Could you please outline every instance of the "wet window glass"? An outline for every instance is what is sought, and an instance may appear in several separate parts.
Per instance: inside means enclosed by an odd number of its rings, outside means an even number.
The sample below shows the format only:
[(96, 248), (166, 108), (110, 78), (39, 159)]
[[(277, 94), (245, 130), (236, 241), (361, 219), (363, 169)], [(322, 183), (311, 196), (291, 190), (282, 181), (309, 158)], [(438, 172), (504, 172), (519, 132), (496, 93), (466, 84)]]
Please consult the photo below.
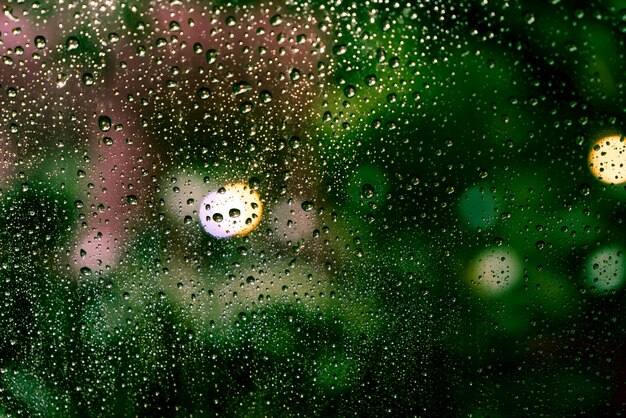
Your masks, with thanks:
[(626, 4), (622, 1), (518, 1), (168, 0), (10, 0), (1, 4), (0, 34), (0, 416), (475, 416), (616, 416), (626, 411), (626, 126)]

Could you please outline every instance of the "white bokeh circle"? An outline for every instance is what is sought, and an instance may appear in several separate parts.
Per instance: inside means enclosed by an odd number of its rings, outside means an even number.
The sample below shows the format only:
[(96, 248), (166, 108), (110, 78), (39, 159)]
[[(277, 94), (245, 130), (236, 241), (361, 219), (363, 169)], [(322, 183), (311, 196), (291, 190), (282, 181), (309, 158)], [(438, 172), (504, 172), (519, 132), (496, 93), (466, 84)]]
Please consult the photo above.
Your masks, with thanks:
[(510, 250), (499, 248), (493, 248), (484, 251), (473, 260), (468, 271), (468, 277), (474, 289), (486, 296), (498, 296), (503, 294), (514, 287), (520, 281), (522, 274), (522, 270), (520, 261), (516, 255)]
[(199, 218), (204, 229), (213, 236), (219, 238), (226, 238), (234, 236), (244, 236), (257, 227), (260, 222), (262, 213), (262, 206), (259, 194), (244, 183), (231, 183), (211, 192), (203, 198), (199, 210)]

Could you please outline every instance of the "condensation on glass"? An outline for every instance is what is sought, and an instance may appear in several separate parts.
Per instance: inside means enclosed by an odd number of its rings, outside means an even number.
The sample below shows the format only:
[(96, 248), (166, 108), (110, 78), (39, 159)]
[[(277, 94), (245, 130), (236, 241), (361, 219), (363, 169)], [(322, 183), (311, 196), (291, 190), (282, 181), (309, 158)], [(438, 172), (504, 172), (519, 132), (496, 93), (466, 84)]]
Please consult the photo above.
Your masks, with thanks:
[(626, 277), (625, 4), (616, 0), (593, 2), (289, 1), (149, 0), (102, 1), (22, 0), (3, 2), (0, 23), (0, 416), (617, 416), (626, 411)]

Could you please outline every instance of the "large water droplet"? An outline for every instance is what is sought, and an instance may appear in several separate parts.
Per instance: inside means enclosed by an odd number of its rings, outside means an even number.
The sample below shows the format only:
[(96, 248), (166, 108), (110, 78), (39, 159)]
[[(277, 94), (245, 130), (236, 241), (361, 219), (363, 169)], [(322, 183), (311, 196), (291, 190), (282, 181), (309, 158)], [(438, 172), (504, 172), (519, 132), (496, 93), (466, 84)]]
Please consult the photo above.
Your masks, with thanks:
[(283, 23), (283, 19), (281, 15), (278, 14), (273, 16), (270, 19), (270, 24), (273, 26), (278, 26)]
[(209, 98), (210, 98), (211, 93), (209, 89), (205, 87), (203, 87), (198, 90), (197, 94), (200, 99), (205, 100)]
[(71, 36), (67, 39), (66, 44), (66, 49), (69, 51), (76, 50), (80, 45), (79, 39), (78, 38), (74, 36)]
[(240, 82), (234, 84), (233, 87), (233, 93), (237, 95), (245, 93), (251, 90), (252, 86), (248, 83), (244, 81), (240, 81)]
[(46, 44), (46, 39), (42, 36), (37, 36), (36, 38), (35, 36), (34, 42), (37, 49), (41, 49), (45, 48)]
[(311, 211), (314, 207), (314, 206), (313, 202), (309, 201), (306, 201), (302, 202), (301, 206), (304, 211), (307, 212)]
[(100, 129), (104, 132), (110, 131), (112, 123), (111, 119), (107, 116), (105, 115), (101, 115), (98, 120), (98, 125)]
[(209, 49), (208, 51), (207, 49), (206, 56), (207, 62), (208, 64), (212, 64), (216, 62), (218, 53), (217, 50), (213, 49)]

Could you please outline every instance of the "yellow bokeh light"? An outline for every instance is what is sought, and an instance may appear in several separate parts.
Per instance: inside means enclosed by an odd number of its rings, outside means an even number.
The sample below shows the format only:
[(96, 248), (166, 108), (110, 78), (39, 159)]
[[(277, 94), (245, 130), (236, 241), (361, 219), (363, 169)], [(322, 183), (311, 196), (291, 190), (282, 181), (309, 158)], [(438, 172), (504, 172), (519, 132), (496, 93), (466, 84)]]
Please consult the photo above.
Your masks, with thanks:
[(608, 184), (620, 184), (626, 182), (626, 142), (623, 136), (615, 135), (605, 137), (597, 141), (592, 148), (589, 154), (589, 166), (592, 174), (602, 182)]
[(522, 270), (520, 262), (518, 258), (512, 251), (500, 248), (492, 248), (484, 251), (473, 260), (467, 272), (467, 277), (475, 291), (484, 296), (499, 296), (511, 289), (518, 283), (522, 275)]

